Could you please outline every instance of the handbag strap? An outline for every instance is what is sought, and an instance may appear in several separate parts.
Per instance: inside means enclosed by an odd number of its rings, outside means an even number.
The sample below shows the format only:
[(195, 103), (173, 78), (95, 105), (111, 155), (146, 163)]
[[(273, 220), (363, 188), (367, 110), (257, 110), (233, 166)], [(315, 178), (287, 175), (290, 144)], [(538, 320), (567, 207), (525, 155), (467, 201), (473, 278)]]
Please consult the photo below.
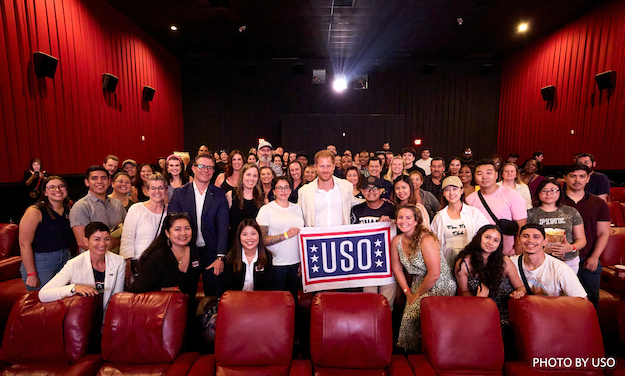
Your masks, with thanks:
[(519, 273), (522, 279), (524, 285), (526, 289), (526, 295), (534, 295), (533, 291), (530, 288), (525, 275), (524, 273), (522, 259), (523, 255), (521, 254), (518, 259), (518, 263)]
[(496, 224), (497, 224), (499, 220), (494, 214), (486, 202), (481, 192), (482, 191), (478, 191), (478, 196), (480, 199), (484, 207), (487, 211)]

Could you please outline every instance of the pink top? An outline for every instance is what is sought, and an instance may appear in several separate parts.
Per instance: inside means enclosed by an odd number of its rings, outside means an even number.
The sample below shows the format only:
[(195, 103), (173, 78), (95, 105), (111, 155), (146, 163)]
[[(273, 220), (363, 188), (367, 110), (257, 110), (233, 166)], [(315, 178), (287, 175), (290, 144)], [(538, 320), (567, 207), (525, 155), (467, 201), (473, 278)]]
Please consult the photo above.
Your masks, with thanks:
[[(491, 210), (498, 219), (521, 220), (527, 218), (526, 203), (522, 196), (515, 191), (504, 187), (499, 187), (494, 193), (487, 195), (482, 192), (484, 198)], [(478, 195), (478, 192), (473, 192), (466, 199), (467, 204), (476, 207), (481, 211), (491, 224), (495, 224), (495, 222), (484, 207)], [(507, 254), (513, 254), (514, 236), (504, 235), (504, 246), (503, 251)]]

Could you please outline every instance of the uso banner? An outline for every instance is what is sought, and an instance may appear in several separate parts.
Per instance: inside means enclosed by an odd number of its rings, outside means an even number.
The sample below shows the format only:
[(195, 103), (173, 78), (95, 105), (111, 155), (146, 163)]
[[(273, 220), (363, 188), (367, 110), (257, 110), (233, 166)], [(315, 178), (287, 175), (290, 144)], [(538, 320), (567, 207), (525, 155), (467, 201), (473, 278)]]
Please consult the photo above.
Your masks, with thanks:
[(302, 280), (304, 292), (309, 292), (354, 287), (377, 286), (394, 283), (390, 262), (391, 222), (380, 222), (380, 223), (351, 225), (332, 227), (302, 227), (299, 235), (300, 249), (302, 257)]

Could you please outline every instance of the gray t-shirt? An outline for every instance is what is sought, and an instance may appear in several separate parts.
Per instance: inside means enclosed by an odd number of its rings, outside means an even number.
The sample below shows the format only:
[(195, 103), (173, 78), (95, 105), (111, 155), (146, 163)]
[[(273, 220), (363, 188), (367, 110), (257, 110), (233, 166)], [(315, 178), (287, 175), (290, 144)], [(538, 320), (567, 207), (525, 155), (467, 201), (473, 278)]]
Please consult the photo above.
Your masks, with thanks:
[[(572, 244), (574, 242), (573, 233), (573, 227), (580, 224), (583, 224), (583, 220), (579, 212), (575, 208), (564, 205), (552, 212), (547, 212), (539, 207), (530, 209), (528, 212), (528, 223), (538, 224), (546, 228), (555, 228), (565, 230), (565, 234), (567, 242)], [(567, 260), (574, 258), (579, 254), (579, 249), (578, 251), (565, 254), (564, 259)]]
[(69, 214), (71, 227), (78, 226), (85, 226), (92, 222), (101, 222), (105, 224), (111, 229), (124, 221), (126, 215), (126, 211), (121, 201), (107, 196), (105, 202), (99, 199), (89, 191), (86, 196), (76, 202), (73, 206)]

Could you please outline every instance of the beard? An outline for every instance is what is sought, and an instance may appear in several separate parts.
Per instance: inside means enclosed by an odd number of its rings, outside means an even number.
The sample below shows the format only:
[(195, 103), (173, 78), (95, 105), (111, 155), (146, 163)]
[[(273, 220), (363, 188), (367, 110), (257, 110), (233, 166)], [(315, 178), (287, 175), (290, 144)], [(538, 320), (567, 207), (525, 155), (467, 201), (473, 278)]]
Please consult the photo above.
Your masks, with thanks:
[(271, 162), (271, 156), (261, 156), (260, 155), (259, 160), (264, 163), (268, 163)]

